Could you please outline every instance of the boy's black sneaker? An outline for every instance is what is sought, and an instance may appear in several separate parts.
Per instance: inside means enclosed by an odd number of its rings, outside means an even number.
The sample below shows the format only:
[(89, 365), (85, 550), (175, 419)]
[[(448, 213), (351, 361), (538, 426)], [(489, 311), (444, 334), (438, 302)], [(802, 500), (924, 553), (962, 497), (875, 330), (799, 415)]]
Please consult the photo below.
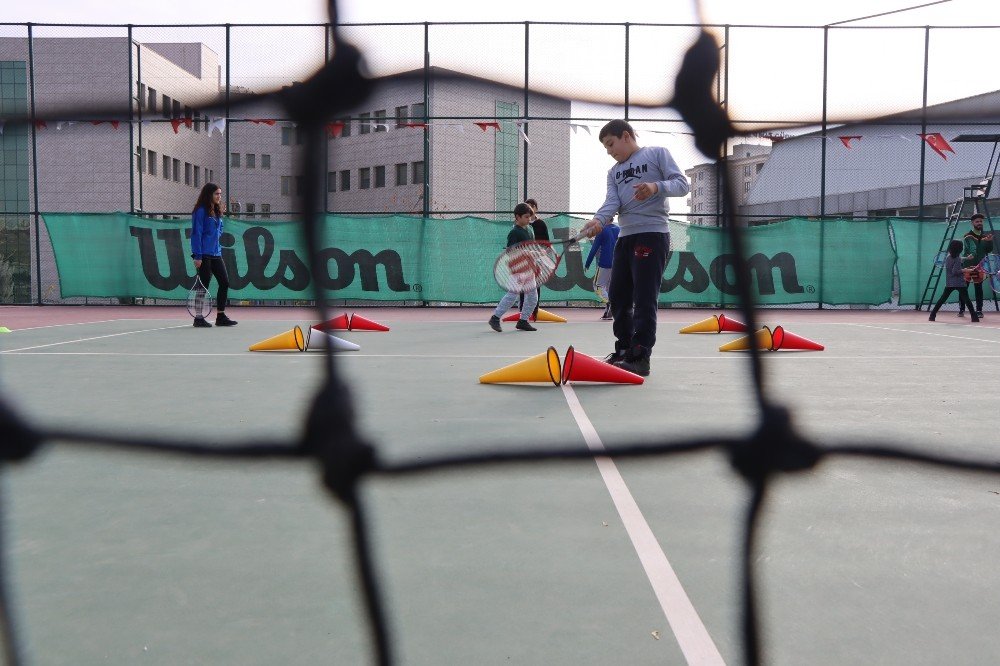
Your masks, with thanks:
[(203, 327), (205, 328), (212, 327), (212, 324), (203, 318), (195, 318), (193, 324), (194, 327)]
[(225, 313), (217, 313), (215, 324), (217, 326), (235, 326), (238, 322), (229, 318)]
[(489, 319), (489, 324), (492, 329), (497, 332), (502, 332), (502, 328), (499, 317), (494, 315)]
[(637, 345), (625, 351), (623, 359), (611, 363), (615, 366), (644, 377), (650, 375), (650, 357), (649, 350), (643, 347)]
[(537, 331), (537, 329), (530, 324), (528, 320), (524, 319), (519, 319), (516, 325), (516, 329), (523, 331)]

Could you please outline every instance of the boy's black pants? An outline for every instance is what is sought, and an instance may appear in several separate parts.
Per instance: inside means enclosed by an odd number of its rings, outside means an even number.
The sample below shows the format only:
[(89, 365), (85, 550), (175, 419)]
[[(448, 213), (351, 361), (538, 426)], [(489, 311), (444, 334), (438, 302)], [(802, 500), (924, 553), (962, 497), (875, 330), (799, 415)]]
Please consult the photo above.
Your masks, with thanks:
[(648, 232), (619, 237), (615, 246), (609, 293), (610, 308), (614, 319), (613, 330), (618, 342), (616, 349), (634, 349), (637, 345), (642, 348), (641, 354), (648, 356), (656, 340), (656, 325), (658, 301), (663, 274), (669, 252), (669, 233)]

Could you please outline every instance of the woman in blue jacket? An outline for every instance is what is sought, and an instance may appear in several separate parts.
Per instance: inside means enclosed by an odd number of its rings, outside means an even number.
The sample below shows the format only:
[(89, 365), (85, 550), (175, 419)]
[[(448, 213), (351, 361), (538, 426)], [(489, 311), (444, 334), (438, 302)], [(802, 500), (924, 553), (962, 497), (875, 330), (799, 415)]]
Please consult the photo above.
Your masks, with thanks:
[[(221, 255), (221, 236), (223, 232), (222, 207), (222, 189), (214, 183), (208, 183), (202, 188), (192, 213), (191, 247), (193, 262), (203, 284), (207, 290), (213, 274), (218, 281), (216, 326), (235, 326), (237, 322), (227, 317), (225, 311), (228, 299), (229, 280), (225, 265)], [(212, 327), (211, 323), (202, 318), (194, 318), (194, 327)]]

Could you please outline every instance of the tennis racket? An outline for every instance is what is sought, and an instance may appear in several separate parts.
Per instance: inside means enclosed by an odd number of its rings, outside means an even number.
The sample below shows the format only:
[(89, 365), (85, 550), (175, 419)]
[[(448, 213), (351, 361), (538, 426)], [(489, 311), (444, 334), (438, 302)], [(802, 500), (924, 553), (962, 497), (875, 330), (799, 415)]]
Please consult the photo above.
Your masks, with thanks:
[(985, 256), (981, 262), (977, 266), (984, 278), (988, 278), (991, 286), (995, 292), (1000, 292), (1000, 255), (990, 253)]
[[(494, 278), (499, 286), (508, 291), (522, 293), (535, 290), (551, 278), (557, 269), (568, 249), (584, 236), (577, 230), (571, 230), (571, 236), (567, 240), (545, 241), (526, 241), (505, 249), (497, 258), (494, 265)], [(562, 246), (561, 252), (557, 253), (554, 246)]]
[(207, 318), (213, 310), (213, 305), (211, 296), (201, 280), (199, 275), (196, 275), (194, 283), (188, 294), (187, 303), (187, 309), (190, 315), (195, 318)]

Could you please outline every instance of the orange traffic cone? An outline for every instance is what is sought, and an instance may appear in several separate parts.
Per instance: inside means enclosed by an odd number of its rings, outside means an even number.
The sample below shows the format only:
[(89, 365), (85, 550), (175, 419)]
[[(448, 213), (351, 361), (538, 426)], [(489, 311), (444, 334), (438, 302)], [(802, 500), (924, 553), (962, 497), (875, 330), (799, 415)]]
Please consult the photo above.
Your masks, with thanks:
[(567, 319), (559, 315), (552, 313), (538, 307), (537, 316), (533, 318), (540, 322), (567, 323)]
[[(515, 312), (505, 316), (501, 321), (508, 322), (517, 322), (520, 318), (520, 312)], [(529, 321), (534, 322), (535, 320), (534, 314), (529, 317)]]
[(748, 328), (746, 324), (728, 317), (724, 314), (720, 314), (718, 317), (719, 325), (719, 332), (748, 332)]
[(310, 332), (307, 337), (306, 344), (306, 350), (321, 349), (325, 349), (329, 347), (332, 351), (355, 351), (360, 350), (360, 345), (340, 338), (324, 331), (318, 331), (314, 333)]
[(319, 331), (336, 330), (350, 330), (350, 320), (348, 315), (344, 313), (325, 322), (313, 325), (311, 328)]
[(644, 384), (644, 378), (636, 374), (592, 357), (576, 353), (574, 347), (570, 346), (567, 351), (564, 359), (562, 381), (565, 385), (570, 381), (582, 381), (613, 383)]
[(547, 351), (532, 357), (490, 372), (483, 375), (479, 378), (479, 383), (550, 382), (557, 386), (560, 384), (561, 374), (561, 367), (558, 355), (554, 347), (549, 347)]
[(754, 349), (772, 350), (772, 333), (768, 327), (764, 326), (752, 336), (745, 336), (724, 345), (720, 346), (719, 351), (737, 351)]
[(249, 351), (262, 351), (291, 350), (304, 351), (305, 347), (305, 342), (302, 330), (299, 326), (295, 326), (293, 329), (283, 333), (254, 344), (249, 347)]
[(825, 349), (823, 345), (789, 332), (779, 325), (774, 330), (772, 334), (773, 339), (772, 350), (802, 350), (821, 351)]
[(372, 331), (390, 331), (389, 327), (361, 316), (356, 313), (352, 313), (350, 324), (350, 330), (353, 331), (359, 330)]
[(683, 334), (704, 333), (720, 333), (720, 324), (719, 317), (713, 315), (712, 317), (695, 323), (682, 328), (679, 332)]

